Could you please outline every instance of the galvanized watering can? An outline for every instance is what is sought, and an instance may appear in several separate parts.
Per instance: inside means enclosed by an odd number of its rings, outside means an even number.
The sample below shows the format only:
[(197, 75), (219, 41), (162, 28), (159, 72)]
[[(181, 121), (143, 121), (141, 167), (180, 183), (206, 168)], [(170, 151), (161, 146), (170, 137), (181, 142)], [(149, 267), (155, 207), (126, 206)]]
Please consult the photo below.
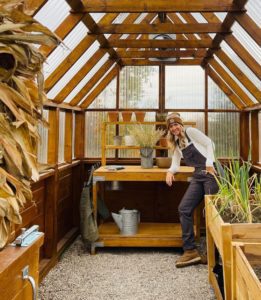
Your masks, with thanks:
[(113, 213), (112, 212), (112, 216), (115, 222), (119, 228), (120, 230), (121, 235), (129, 236), (132, 235), (136, 234), (138, 229), (138, 224), (140, 221), (140, 215), (139, 211), (134, 209), (133, 210), (129, 210), (122, 208), (119, 212), (119, 214)]

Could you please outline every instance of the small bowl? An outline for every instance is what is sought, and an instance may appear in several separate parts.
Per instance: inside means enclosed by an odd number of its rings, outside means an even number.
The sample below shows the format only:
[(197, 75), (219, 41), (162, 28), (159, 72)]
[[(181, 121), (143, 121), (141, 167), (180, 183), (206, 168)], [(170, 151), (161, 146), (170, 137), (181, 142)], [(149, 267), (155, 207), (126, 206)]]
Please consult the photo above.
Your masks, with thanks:
[(156, 164), (158, 167), (159, 168), (169, 168), (171, 166), (172, 158), (170, 157), (156, 157)]

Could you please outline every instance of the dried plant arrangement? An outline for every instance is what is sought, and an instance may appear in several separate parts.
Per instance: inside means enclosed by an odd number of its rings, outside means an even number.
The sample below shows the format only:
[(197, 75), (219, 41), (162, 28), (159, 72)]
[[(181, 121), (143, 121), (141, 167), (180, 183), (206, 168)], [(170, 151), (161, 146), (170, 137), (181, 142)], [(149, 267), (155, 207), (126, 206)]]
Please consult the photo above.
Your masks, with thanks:
[(17, 224), (21, 223), (21, 216), (19, 211), (26, 201), (32, 201), (32, 194), (30, 188), (30, 180), (36, 181), (39, 177), (37, 166), (36, 151), (36, 147), (39, 137), (37, 130), (40, 121), (47, 126), (47, 122), (42, 118), (42, 108), (46, 97), (43, 91), (44, 81), (42, 70), (42, 66), (45, 58), (33, 44), (53, 45), (58, 43), (58, 39), (54, 36), (50, 30), (38, 23), (30, 16), (25, 13), (26, 8), (22, 0), (1, 0), (0, 7), (0, 248), (4, 247), (8, 241), (11, 229), (11, 224)]
[(144, 125), (138, 124), (140, 125), (134, 125), (130, 128), (128, 128), (128, 131), (130, 135), (134, 136), (135, 139), (137, 143), (140, 147), (153, 148), (161, 137), (165, 134), (165, 130), (159, 129), (155, 129), (154, 126), (150, 125)]
[(261, 223), (261, 178), (256, 174), (250, 175), (251, 164), (248, 162), (241, 162), (237, 160), (233, 160), (229, 162), (228, 166), (224, 166), (224, 173), (216, 178), (219, 188), (219, 192), (214, 197), (214, 203), (216, 206), (219, 213), (225, 222), (234, 223)]

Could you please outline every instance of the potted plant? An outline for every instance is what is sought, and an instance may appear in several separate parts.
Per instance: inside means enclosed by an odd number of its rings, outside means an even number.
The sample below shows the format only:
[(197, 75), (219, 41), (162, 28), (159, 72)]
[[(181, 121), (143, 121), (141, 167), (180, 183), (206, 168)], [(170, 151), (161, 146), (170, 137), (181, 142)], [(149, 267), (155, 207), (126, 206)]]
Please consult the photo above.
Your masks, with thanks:
[(152, 168), (153, 166), (153, 148), (164, 133), (164, 130), (159, 129), (155, 130), (154, 126), (148, 125), (139, 125), (135, 126), (132, 126), (134, 127), (128, 129), (129, 133), (134, 137), (137, 143), (140, 147), (141, 163), (141, 167), (144, 168)]
[(219, 187), (219, 191), (215, 196), (205, 196), (207, 238), (208, 258), (209, 279), (213, 286), (217, 296), (221, 293), (217, 290), (218, 284), (212, 269), (216, 266), (215, 252), (216, 245), (223, 262), (223, 268), (224, 290), (226, 299), (231, 299), (231, 261), (232, 241), (242, 241), (261, 242), (261, 207), (260, 178), (255, 174), (251, 176), (250, 173), (251, 164), (247, 162), (234, 161), (229, 162), (228, 166), (224, 166), (224, 174), (216, 177)]

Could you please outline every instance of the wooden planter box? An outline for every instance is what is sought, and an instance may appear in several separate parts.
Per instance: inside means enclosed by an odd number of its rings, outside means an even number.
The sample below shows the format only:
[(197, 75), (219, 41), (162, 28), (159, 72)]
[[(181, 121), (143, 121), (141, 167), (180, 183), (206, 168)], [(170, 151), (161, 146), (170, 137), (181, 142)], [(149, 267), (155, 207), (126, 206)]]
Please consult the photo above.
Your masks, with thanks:
[(261, 243), (244, 243), (232, 242), (232, 284), (233, 282), (232, 291), (232, 299), (243, 300), (248, 300), (252, 299), (254, 300), (261, 299), (261, 283), (256, 274), (252, 266), (259, 266), (261, 269)]
[(219, 215), (212, 201), (212, 196), (207, 195), (205, 198), (206, 220), (207, 242), (208, 264), (209, 277), (209, 281), (213, 286), (217, 299), (223, 299), (218, 284), (215, 274), (213, 273), (213, 269), (215, 265), (215, 246), (216, 246), (222, 259), (223, 265), (224, 290), (225, 294), (225, 299), (232, 299), (232, 292), (231, 269), (231, 263), (232, 241), (247, 242), (254, 242), (261, 243), (261, 223), (249, 224), (251, 223), (237, 223), (235, 224), (225, 223)]

